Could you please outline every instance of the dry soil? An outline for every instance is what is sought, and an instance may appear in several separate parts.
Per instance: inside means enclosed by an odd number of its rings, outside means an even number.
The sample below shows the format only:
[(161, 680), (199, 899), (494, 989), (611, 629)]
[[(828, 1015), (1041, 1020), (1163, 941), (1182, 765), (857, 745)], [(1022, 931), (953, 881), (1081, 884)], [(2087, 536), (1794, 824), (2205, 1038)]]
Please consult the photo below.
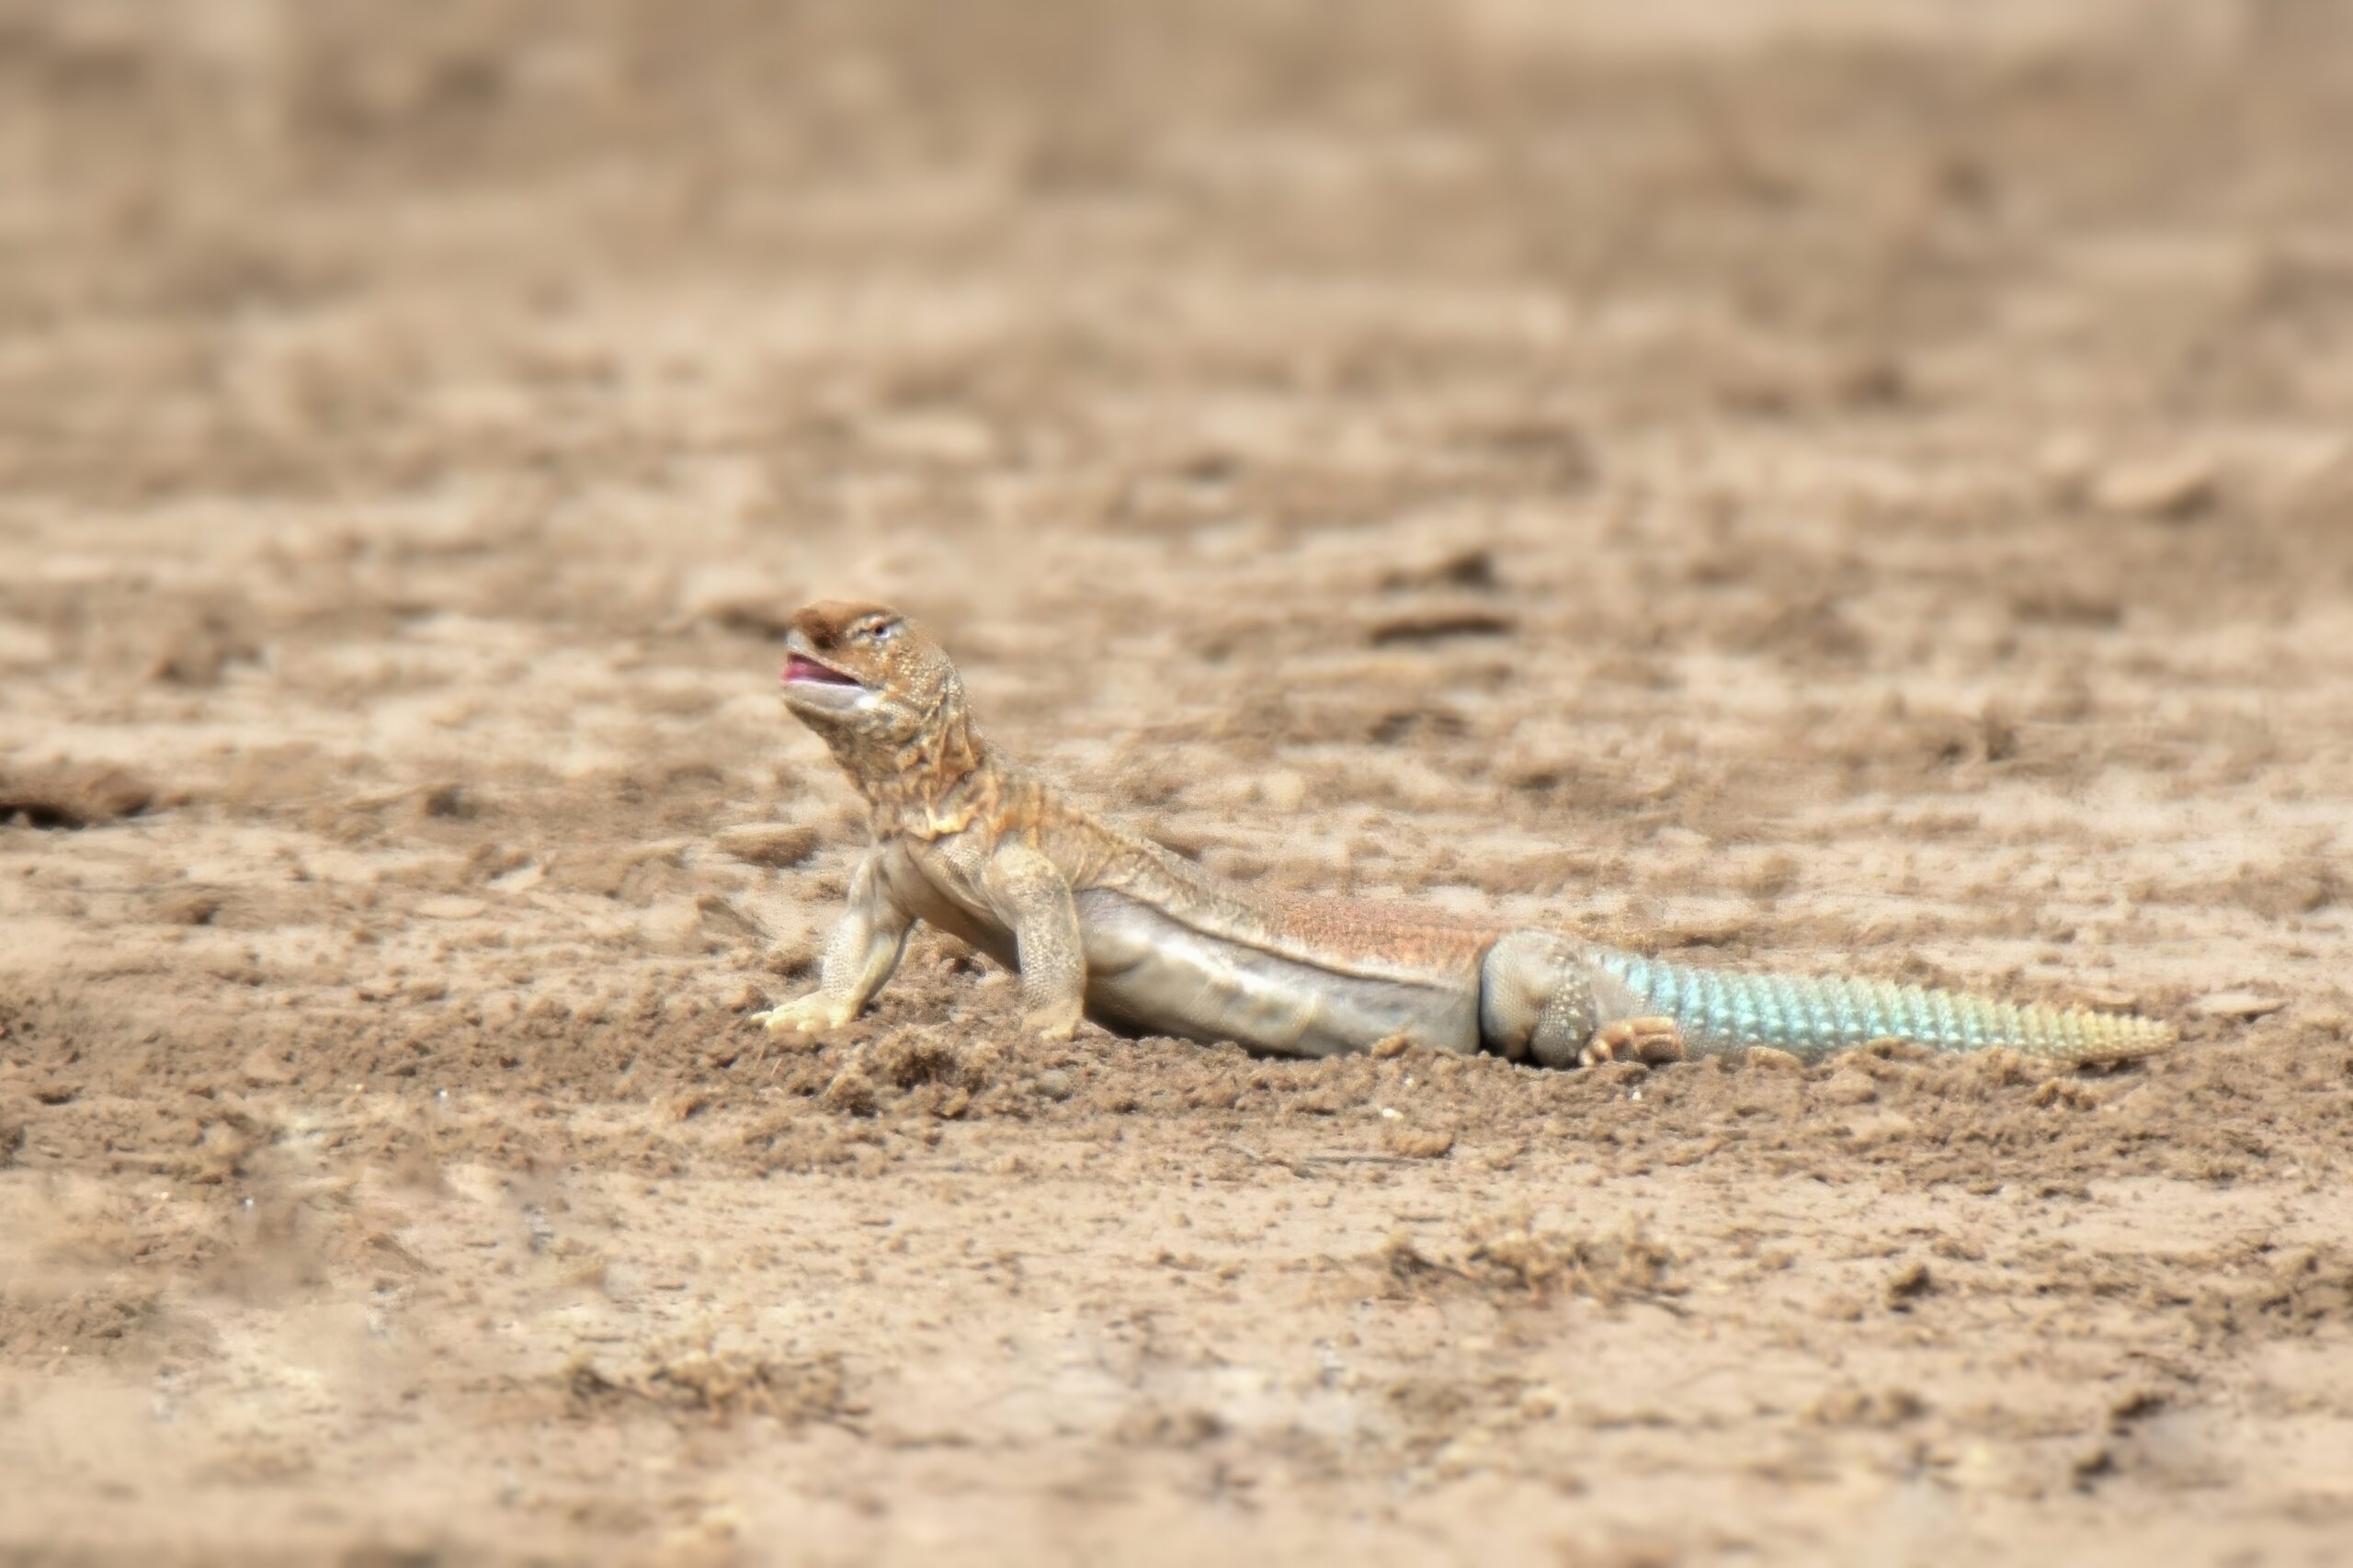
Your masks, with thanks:
[[(126, 4), (0, 6), (0, 1559), (11, 1562), (2324, 1562), (2353, 1557), (2353, 11), (2326, 3), (1222, 4)], [(820, 594), (898, 600), (949, 638), (998, 743), (1238, 879), (1504, 912), (1677, 951), (2132, 1006), (2181, 1027), (2178, 1051), (2130, 1071), (2054, 1075), (2006, 1056), (1552, 1074), (1426, 1056), (1294, 1064), (1160, 1040), (1023, 1041), (1007, 977), (931, 938), (870, 1017), (811, 1048), (770, 1047), (744, 1014), (798, 990), (864, 835), (855, 799), (773, 695), (779, 619)]]

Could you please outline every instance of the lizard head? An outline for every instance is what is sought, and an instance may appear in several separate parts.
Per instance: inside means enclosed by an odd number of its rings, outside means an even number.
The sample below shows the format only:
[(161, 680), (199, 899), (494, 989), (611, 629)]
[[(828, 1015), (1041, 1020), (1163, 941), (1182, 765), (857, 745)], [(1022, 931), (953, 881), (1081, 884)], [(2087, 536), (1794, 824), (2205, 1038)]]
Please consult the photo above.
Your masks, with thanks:
[(988, 766), (987, 752), (969, 715), (960, 676), (940, 645), (896, 610), (876, 604), (822, 601), (801, 608), (790, 621), (781, 679), (785, 702), (791, 711), (821, 737), (877, 812), (931, 825), (940, 802)]
[(895, 749), (924, 739), (927, 733), (964, 722), (962, 689), (955, 668), (938, 644), (894, 608), (874, 604), (822, 601), (801, 608), (790, 621), (781, 680), (785, 702), (792, 712), (822, 735), (847, 764), (851, 751), (863, 747)]

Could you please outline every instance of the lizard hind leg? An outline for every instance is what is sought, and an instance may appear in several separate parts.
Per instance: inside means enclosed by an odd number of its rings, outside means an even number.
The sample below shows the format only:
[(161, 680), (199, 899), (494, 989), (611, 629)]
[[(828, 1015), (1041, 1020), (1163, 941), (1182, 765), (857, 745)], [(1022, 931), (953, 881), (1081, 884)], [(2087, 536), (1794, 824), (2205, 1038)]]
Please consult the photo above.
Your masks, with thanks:
[(1575, 1064), (1601, 1021), (1601, 1006), (1577, 944), (1563, 935), (1539, 930), (1517, 930), (1501, 936), (1483, 958), (1480, 973), (1480, 1028), (1485, 1048), (1516, 1062), (1531, 1060), (1543, 1066), (1563, 1067)]
[(1648, 1064), (1684, 1060), (1687, 1052), (1675, 1019), (1656, 1015), (1634, 991), (1594, 961), (1582, 944), (1562, 934), (1537, 929), (1508, 932), (1489, 948), (1481, 966), (1480, 1024), (1484, 1047), (1513, 1061), (1529, 1060), (1547, 1067), (1589, 1066), (1609, 1061), (1633, 1061)]

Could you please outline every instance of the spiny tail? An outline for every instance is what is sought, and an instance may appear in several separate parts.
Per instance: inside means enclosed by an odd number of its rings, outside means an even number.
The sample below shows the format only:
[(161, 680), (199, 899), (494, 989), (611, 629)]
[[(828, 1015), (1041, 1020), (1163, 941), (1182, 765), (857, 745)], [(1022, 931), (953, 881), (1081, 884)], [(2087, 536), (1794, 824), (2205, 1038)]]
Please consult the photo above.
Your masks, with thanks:
[(2131, 1016), (2001, 1001), (1974, 994), (1870, 980), (1743, 973), (1699, 969), (1606, 949), (1597, 955), (1604, 967), (1662, 1014), (1676, 1017), (1691, 1050), (1707, 1055), (1761, 1044), (1811, 1059), (1892, 1037), (1948, 1052), (2003, 1046), (2028, 1054), (2066, 1061), (2119, 1061), (2146, 1056), (2173, 1043), (2173, 1030), (2158, 1022)]

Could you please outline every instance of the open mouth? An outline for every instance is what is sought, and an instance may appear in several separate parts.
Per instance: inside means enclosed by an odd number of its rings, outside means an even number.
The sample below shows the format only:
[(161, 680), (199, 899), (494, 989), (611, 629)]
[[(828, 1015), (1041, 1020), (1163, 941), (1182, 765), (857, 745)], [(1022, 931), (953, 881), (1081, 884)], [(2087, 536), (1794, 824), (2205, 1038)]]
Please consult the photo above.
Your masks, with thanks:
[(789, 657), (780, 677), (784, 685), (813, 684), (857, 687), (862, 684), (851, 676), (804, 655), (794, 653)]

